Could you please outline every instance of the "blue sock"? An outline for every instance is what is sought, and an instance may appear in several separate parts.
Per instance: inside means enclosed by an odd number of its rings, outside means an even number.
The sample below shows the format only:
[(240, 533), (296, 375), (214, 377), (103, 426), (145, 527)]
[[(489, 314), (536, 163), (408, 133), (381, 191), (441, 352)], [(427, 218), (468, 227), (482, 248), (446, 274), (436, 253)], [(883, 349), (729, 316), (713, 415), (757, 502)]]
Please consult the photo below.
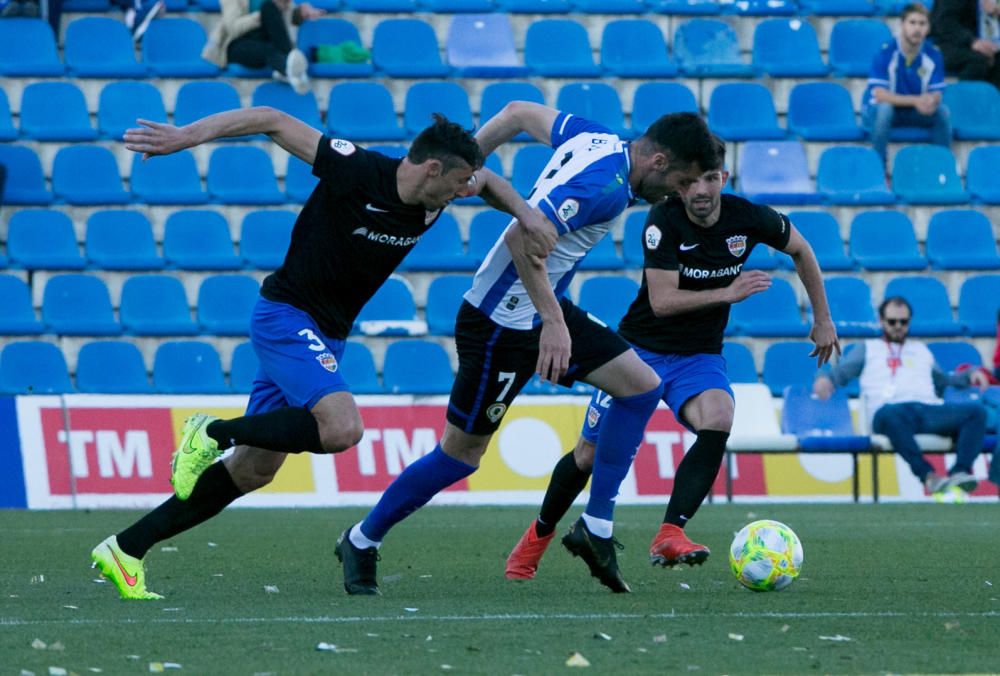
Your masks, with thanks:
[(663, 389), (662, 384), (643, 394), (613, 399), (601, 427), (597, 440), (589, 500), (585, 513), (590, 516), (609, 521), (613, 520), (615, 500), (642, 440), (646, 425), (658, 405)]
[(381, 542), (386, 534), (392, 527), (428, 502), (432, 497), (452, 484), (472, 474), (477, 468), (448, 456), (438, 444), (435, 449), (406, 468), (388, 487), (376, 505), (361, 524), (361, 532), (372, 541)]

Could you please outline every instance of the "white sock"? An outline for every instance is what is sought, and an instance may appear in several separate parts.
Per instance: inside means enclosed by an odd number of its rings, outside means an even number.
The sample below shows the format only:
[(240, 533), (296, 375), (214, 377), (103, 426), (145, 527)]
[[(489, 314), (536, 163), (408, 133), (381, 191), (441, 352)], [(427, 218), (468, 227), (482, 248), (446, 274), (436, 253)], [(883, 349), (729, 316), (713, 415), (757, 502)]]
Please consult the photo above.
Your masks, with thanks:
[(613, 531), (613, 521), (594, 517), (584, 512), (582, 517), (589, 531), (598, 537), (607, 539), (612, 537)]
[(364, 535), (360, 528), (361, 524), (359, 523), (352, 527), (349, 536), (351, 542), (357, 549), (365, 549), (373, 547), (377, 549), (381, 546), (381, 542), (372, 541)]

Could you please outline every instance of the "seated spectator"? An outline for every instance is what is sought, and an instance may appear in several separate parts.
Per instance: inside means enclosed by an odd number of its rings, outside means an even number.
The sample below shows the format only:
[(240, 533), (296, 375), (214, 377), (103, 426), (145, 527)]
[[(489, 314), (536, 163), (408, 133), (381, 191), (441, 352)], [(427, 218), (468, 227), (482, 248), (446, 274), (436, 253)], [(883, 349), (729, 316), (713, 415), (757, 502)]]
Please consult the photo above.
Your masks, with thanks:
[(139, 43), (153, 19), (163, 15), (166, 9), (164, 0), (112, 0), (112, 4), (118, 6), (124, 13), (123, 20), (126, 26), (131, 32), (135, 41)]
[(290, 0), (221, 0), (221, 20), (213, 32), (202, 53), (202, 57), (224, 68), (230, 61), (251, 68), (271, 67), (275, 78), (289, 82), (298, 94), (309, 90), (309, 81), (307, 73), (308, 61), (305, 55), (293, 46), (291, 26), (322, 16), (325, 12), (305, 2), (293, 7)]
[[(975, 489), (977, 481), (971, 473), (972, 464), (983, 450), (987, 412), (980, 403), (943, 403), (938, 395), (947, 386), (966, 387), (972, 385), (985, 390), (986, 383), (981, 372), (974, 371), (957, 374), (945, 374), (937, 365), (928, 347), (923, 343), (907, 339), (912, 308), (903, 297), (890, 297), (880, 305), (879, 314), (883, 332), (882, 338), (867, 340), (858, 345), (827, 373), (819, 373), (814, 381), (812, 393), (821, 399), (828, 399), (835, 388), (860, 375), (861, 390), (873, 432), (888, 436), (893, 448), (906, 462), (932, 495), (939, 497), (952, 490), (969, 492)], [(956, 459), (946, 478), (936, 474), (919, 449), (915, 437), (919, 432), (953, 437)]]
[(891, 128), (895, 126), (930, 127), (932, 143), (950, 147), (951, 131), (949, 112), (941, 102), (944, 87), (944, 65), (941, 52), (926, 41), (930, 27), (928, 9), (921, 3), (910, 3), (902, 9), (900, 32), (896, 41), (885, 45), (874, 58), (871, 66), (867, 90), (863, 99), (863, 122), (871, 135), (873, 146), (885, 164), (887, 147)]
[(1000, 6), (996, 0), (936, 0), (933, 7), (931, 37), (943, 55), (947, 74), (963, 79), (988, 81), (1000, 88), (1000, 29), (997, 24), (1000, 19)]

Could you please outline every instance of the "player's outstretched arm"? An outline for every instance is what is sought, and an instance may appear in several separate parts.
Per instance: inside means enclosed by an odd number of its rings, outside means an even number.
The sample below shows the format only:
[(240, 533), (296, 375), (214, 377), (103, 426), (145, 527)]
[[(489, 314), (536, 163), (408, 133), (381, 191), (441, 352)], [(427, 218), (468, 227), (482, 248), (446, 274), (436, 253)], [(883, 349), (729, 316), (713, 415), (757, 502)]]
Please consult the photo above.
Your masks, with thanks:
[(680, 314), (699, 309), (720, 305), (737, 303), (749, 296), (767, 290), (771, 285), (771, 277), (760, 270), (743, 272), (728, 286), (716, 289), (688, 290), (679, 288), (679, 271), (648, 267), (645, 270), (651, 308), (656, 316), (662, 317)]
[(559, 236), (551, 223), (540, 211), (529, 206), (508, 181), (485, 167), (476, 172), (476, 184), (479, 189), (479, 194), (489, 206), (514, 216), (525, 229), (528, 239), (525, 244), (528, 248), (527, 254), (544, 258), (554, 249)]
[(814, 320), (810, 333), (810, 338), (815, 346), (810, 356), (816, 356), (820, 367), (830, 360), (835, 350), (839, 356), (841, 349), (836, 329), (833, 322), (824, 287), (821, 270), (811, 247), (794, 226), (791, 226), (788, 244), (783, 251), (792, 257), (799, 278), (804, 286), (812, 307)]
[(537, 103), (522, 101), (511, 101), (500, 112), (481, 127), (475, 136), (485, 157), (522, 131), (527, 133), (540, 142), (551, 145), (551, 137), (552, 125), (560, 111)]

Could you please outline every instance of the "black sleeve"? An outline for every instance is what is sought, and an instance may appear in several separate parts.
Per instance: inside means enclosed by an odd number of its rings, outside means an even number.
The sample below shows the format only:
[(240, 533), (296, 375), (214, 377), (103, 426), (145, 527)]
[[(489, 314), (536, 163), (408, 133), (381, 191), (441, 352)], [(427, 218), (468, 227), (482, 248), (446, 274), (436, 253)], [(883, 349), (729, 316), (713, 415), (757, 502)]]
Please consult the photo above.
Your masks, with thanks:
[(658, 205), (650, 210), (643, 232), (644, 267), (653, 269), (674, 270), (679, 270), (679, 262), (677, 256), (677, 243), (676, 230), (669, 225), (669, 215), (666, 209)]
[(968, 19), (972, 17), (972, 25), (975, 25), (975, 14), (968, 11), (969, 0), (937, 0), (934, 4), (931, 19), (931, 27), (933, 36), (938, 44), (945, 44), (952, 47), (970, 47), (972, 42), (977, 38), (977, 32), (972, 26), (968, 25)]
[(312, 172), (319, 179), (326, 182), (337, 192), (346, 194), (362, 183), (373, 171), (372, 153), (349, 141), (323, 136), (319, 142)]
[(783, 250), (788, 246), (791, 230), (791, 224), (788, 217), (766, 206), (757, 205), (757, 237), (760, 241), (777, 250)]

